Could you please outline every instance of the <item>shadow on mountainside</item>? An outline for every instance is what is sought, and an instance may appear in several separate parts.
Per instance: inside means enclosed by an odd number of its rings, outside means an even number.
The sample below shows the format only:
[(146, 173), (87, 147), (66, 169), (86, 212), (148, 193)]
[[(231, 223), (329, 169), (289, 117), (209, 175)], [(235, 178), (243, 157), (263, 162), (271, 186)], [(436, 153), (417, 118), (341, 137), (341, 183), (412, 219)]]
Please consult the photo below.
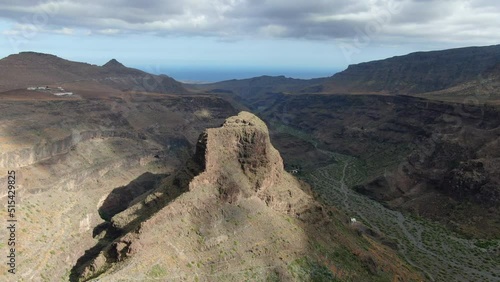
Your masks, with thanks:
[[(85, 281), (99, 275), (111, 267), (111, 264), (122, 260), (128, 256), (130, 241), (120, 239), (128, 233), (139, 233), (142, 223), (152, 216), (162, 208), (188, 190), (188, 184), (204, 167), (192, 161), (188, 161), (187, 167), (170, 177), (164, 174), (145, 173), (140, 176), (125, 186), (115, 188), (104, 201), (98, 212), (105, 221), (93, 229), (93, 237), (100, 239), (95, 246), (85, 251), (84, 255), (77, 260), (70, 273), (70, 281)], [(131, 208), (133, 212), (127, 213), (126, 209)]]
[(113, 189), (109, 194), (100, 207), (99, 206), (98, 212), (102, 219), (109, 221), (111, 220), (113, 216), (127, 209), (134, 199), (147, 192), (157, 187), (162, 179), (166, 178), (169, 174), (155, 174), (147, 172), (138, 177), (127, 185)]

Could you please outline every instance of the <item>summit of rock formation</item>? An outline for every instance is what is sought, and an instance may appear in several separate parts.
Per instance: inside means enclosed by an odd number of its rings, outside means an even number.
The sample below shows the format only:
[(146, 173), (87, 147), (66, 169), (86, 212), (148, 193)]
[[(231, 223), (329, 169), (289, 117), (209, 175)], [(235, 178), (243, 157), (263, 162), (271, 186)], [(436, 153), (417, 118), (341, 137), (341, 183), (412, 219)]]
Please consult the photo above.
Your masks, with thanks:
[[(241, 112), (236, 116), (228, 118), (220, 128), (207, 129), (201, 136), (199, 140), (199, 151), (197, 155), (204, 154), (202, 163), (205, 167), (205, 171), (194, 179), (190, 186), (190, 191), (197, 187), (217, 182), (222, 197), (229, 202), (237, 202), (242, 197), (246, 198), (254, 196), (269, 201), (272, 197), (271, 193), (287, 189), (297, 189), (300, 185), (283, 170), (283, 162), (278, 151), (270, 144), (269, 132), (265, 123), (251, 113)], [(309, 198), (304, 195), (304, 200)]]

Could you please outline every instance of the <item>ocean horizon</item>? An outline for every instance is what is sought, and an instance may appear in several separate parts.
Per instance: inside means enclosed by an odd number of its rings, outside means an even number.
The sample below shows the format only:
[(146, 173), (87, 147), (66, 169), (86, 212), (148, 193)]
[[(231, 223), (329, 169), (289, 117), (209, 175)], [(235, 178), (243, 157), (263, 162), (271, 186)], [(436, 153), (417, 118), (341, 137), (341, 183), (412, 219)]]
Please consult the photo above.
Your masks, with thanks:
[(159, 67), (153, 69), (146, 67), (135, 67), (149, 73), (167, 75), (178, 81), (186, 83), (210, 83), (234, 79), (243, 79), (262, 76), (283, 76), (298, 79), (311, 79), (331, 76), (339, 71), (334, 69), (316, 69), (294, 68), (230, 68), (226, 67), (222, 68), (206, 67)]

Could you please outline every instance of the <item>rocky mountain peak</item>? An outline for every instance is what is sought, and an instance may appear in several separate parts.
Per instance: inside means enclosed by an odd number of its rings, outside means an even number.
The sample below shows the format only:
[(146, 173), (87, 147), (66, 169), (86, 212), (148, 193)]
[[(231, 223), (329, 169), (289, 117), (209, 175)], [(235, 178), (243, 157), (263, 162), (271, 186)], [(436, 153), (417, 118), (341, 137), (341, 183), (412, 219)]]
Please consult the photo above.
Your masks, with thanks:
[[(206, 129), (198, 138), (195, 155), (178, 172), (163, 180), (160, 186), (139, 196), (128, 208), (117, 214), (108, 214), (107, 220), (112, 227), (104, 233), (109, 234), (124, 234), (123, 236), (106, 238), (101, 251), (93, 258), (82, 258), (74, 270), (75, 280), (83, 281), (98, 274), (108, 268), (112, 264), (131, 256), (135, 253), (142, 236), (148, 236), (163, 225), (163, 230), (169, 230), (172, 223), (166, 219), (173, 211), (185, 214), (194, 214), (200, 209), (205, 209), (210, 217), (240, 205), (252, 205), (269, 212), (283, 215), (288, 214), (304, 220), (312, 218), (321, 218), (323, 215), (321, 207), (313, 201), (312, 197), (301, 190), (303, 184), (285, 171), (280, 153), (271, 145), (268, 129), (264, 122), (250, 112), (241, 112), (236, 116), (226, 119), (221, 127)], [(199, 224), (211, 226), (213, 218)], [(225, 215), (232, 218), (236, 215)]]
[(222, 196), (231, 202), (236, 201), (241, 197), (246, 197), (263, 193), (270, 187), (278, 186), (281, 182), (284, 171), (283, 162), (278, 151), (271, 145), (268, 129), (264, 122), (251, 113), (242, 111), (236, 116), (228, 118), (220, 128), (208, 129), (200, 136), (198, 150), (195, 155), (198, 161), (204, 160), (205, 171), (193, 180), (190, 186), (190, 191), (206, 183), (217, 183)]
[(105, 68), (126, 68), (123, 64), (119, 62), (115, 59), (114, 58), (112, 59), (102, 66)]

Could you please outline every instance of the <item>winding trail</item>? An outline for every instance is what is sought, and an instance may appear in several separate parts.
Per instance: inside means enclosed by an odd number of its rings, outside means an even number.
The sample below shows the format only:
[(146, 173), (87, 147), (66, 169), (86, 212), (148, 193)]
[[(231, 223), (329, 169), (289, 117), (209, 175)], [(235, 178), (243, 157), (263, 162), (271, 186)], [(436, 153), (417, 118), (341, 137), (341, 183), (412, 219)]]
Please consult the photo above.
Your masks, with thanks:
[(343, 206), (347, 209), (345, 210), (349, 210), (349, 204), (348, 199), (349, 195), (347, 190), (348, 190), (347, 186), (345, 183), (346, 170), (349, 165), (349, 161), (344, 164), (342, 175), (342, 177), (340, 181), (340, 188), (343, 192), (344, 193)]

